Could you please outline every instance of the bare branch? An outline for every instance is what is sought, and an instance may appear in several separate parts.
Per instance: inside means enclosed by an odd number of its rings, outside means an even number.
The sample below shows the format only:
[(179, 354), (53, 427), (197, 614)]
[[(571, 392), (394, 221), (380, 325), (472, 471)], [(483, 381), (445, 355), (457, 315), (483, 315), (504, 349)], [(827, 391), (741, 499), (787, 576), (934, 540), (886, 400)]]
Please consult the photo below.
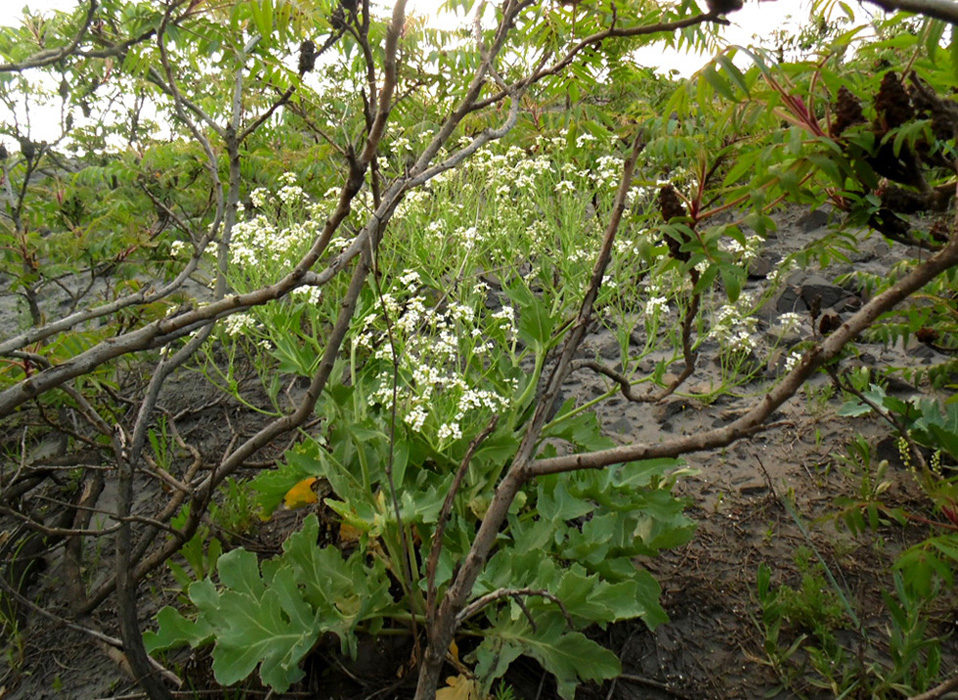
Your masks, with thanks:
[(671, 457), (726, 446), (739, 439), (764, 430), (763, 422), (798, 390), (803, 383), (823, 364), (837, 357), (846, 344), (853, 340), (879, 317), (943, 272), (958, 265), (958, 235), (954, 235), (944, 248), (886, 291), (875, 297), (826, 339), (809, 350), (798, 364), (783, 379), (778, 385), (741, 417), (724, 427), (655, 444), (628, 445), (581, 455), (574, 455), (538, 460), (528, 465), (525, 474), (526, 478), (581, 469), (597, 469), (626, 462), (663, 457)]
[(521, 596), (536, 596), (545, 598), (555, 603), (561, 610), (570, 628), (574, 628), (573, 619), (562, 602), (557, 596), (545, 589), (524, 588), (520, 589), (511, 589), (501, 588), (482, 596), (463, 608), (456, 619), (456, 625), (460, 626), (464, 621), (476, 614), (489, 605), (504, 598), (515, 598), (518, 603)]
[[(711, 22), (721, 24), (729, 24), (726, 20), (720, 19), (715, 14), (707, 13), (671, 22), (666, 22), (634, 27), (617, 28), (614, 17), (609, 28), (584, 38), (556, 62), (549, 66), (540, 68), (531, 75), (512, 84), (511, 89), (526, 88), (550, 76), (557, 75), (570, 65), (577, 55), (590, 46), (598, 45), (610, 38), (634, 37), (659, 33), (667, 33), (699, 24)], [(503, 90), (498, 93), (473, 104), (470, 111), (477, 111), (503, 100), (508, 94), (508, 90)]]
[(937, 700), (944, 697), (950, 691), (958, 688), (958, 675), (925, 692), (911, 697), (907, 700)]
[(866, 0), (888, 12), (902, 11), (920, 14), (930, 18), (942, 20), (953, 25), (958, 25), (958, 3), (947, 0)]

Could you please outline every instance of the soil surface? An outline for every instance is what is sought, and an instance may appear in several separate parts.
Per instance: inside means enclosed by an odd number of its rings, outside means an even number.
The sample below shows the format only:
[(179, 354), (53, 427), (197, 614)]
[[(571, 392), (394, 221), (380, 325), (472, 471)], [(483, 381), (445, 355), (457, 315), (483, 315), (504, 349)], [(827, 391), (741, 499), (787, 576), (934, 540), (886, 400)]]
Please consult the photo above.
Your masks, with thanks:
[[(662, 601), (672, 620), (651, 631), (641, 622), (615, 625), (592, 634), (622, 658), (623, 674), (613, 682), (582, 687), (576, 697), (613, 699), (835, 697), (832, 691), (811, 686), (813, 675), (801, 651), (787, 660), (785, 673), (776, 672), (767, 650), (755, 580), (761, 563), (770, 566), (773, 585), (799, 586), (801, 575), (795, 552), (804, 547), (839, 580), (871, 643), (865, 647), (858, 632), (838, 630), (839, 640), (853, 653), (863, 649), (864, 662), (887, 661), (887, 620), (875, 614), (883, 609), (882, 590), (893, 590), (891, 565), (897, 553), (928, 534), (928, 529), (892, 527), (880, 532), (854, 535), (835, 526), (836, 499), (856, 493), (861, 479), (841, 468), (836, 458), (855, 435), (862, 435), (889, 464), (887, 502), (927, 511), (912, 476), (901, 462), (889, 427), (874, 417), (842, 418), (835, 415), (841, 401), (830, 392), (828, 377), (818, 377), (773, 416), (773, 428), (718, 452), (690, 455), (686, 462), (697, 473), (681, 478), (677, 487), (699, 527), (691, 544), (639, 563), (653, 573), (663, 588)], [(24, 611), (21, 629), (6, 638), (6, 654), (0, 662), (0, 698), (140, 698), (115, 649), (31, 611)], [(779, 352), (757, 380), (707, 405), (681, 393), (705, 390), (718, 375), (717, 344), (706, 343), (695, 374), (677, 394), (657, 403), (632, 403), (619, 396), (598, 406), (597, 414), (607, 433), (619, 442), (651, 441), (711, 429), (741, 414), (781, 370), (784, 354)], [(310, 660), (305, 687), (285, 697), (336, 698), (410, 697), (411, 687), (395, 680), (409, 653), (404, 642), (368, 642), (355, 663), (331, 662), (326, 658)], [(186, 375), (168, 386), (162, 403), (171, 409), (192, 411), (183, 436), (212, 455), (223, 451), (228, 430), (241, 434), (253, 431), (257, 419), (237, 406), (218, 400), (214, 390)], [(822, 309), (846, 316), (863, 300), (832, 282), (849, 267), (836, 266), (818, 274), (798, 273), (759, 315), (757, 330), (770, 344), (783, 347), (811, 334), (810, 320), (796, 337), (785, 338), (772, 332), (782, 312), (806, 313), (809, 292), (823, 297)], [(761, 291), (766, 271), (774, 270), (784, 255), (826, 234), (827, 215), (792, 211), (779, 216), (778, 231), (768, 239), (746, 291)], [(207, 655), (201, 653), (171, 655), (167, 660), (190, 684), (198, 698), (278, 697), (251, 683), (242, 691), (214, 692)], [(69, 593), (61, 586), (62, 546), (43, 554), (44, 569), (29, 588), (28, 596), (58, 614), (66, 614)], [(893, 348), (863, 344), (849, 366), (914, 366), (935, 361), (935, 351), (918, 344)], [(516, 662), (507, 679), (518, 698), (555, 698), (554, 683), (533, 661)], [(912, 252), (874, 236), (862, 240), (854, 265), (880, 274)], [(297, 527), (303, 513), (285, 512), (237, 542), (264, 553), (277, 550), (286, 535)], [(144, 629), (175, 587), (166, 569), (141, 586), (140, 601)], [(608, 330), (596, 330), (582, 347), (582, 356), (616, 366), (619, 345)], [(612, 386), (607, 378), (582, 369), (572, 376), (565, 395), (588, 401)], [(942, 597), (930, 634), (952, 633), (958, 608), (951, 594)], [(81, 623), (118, 638), (115, 612), (107, 602)], [(113, 567), (111, 544), (104, 542), (102, 555), (89, 561), (90, 580), (106, 580)], [(953, 635), (942, 642), (942, 670), (958, 668), (958, 640)], [(779, 643), (782, 651), (807, 630), (784, 628)], [(898, 380), (889, 389), (906, 399), (920, 390)], [(794, 676), (790, 688), (782, 685), (789, 672)], [(110, 508), (106, 496), (99, 507)]]

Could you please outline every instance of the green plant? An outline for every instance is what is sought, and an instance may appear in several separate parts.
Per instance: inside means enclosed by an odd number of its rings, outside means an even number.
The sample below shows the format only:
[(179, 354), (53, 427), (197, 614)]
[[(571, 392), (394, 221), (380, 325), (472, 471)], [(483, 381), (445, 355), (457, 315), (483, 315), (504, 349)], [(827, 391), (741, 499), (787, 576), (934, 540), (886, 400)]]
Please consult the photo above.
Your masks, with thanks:
[(211, 521), (230, 536), (245, 535), (251, 530), (258, 519), (258, 511), (255, 504), (255, 497), (248, 483), (234, 478), (228, 478), (220, 488), (220, 501), (211, 505), (209, 511)]
[[(327, 631), (352, 653), (358, 630), (409, 633), (418, 652), (418, 700), (434, 698), (447, 652), (458, 634), (480, 639), (468, 663), (487, 691), (519, 654), (530, 654), (555, 675), (566, 698), (578, 680), (610, 678), (619, 662), (581, 633), (587, 625), (642, 617), (651, 627), (664, 619), (655, 582), (632, 561), (687, 540), (692, 530), (671, 490), (685, 453), (722, 447), (763, 430), (774, 411), (872, 324), (899, 306), (909, 333), (948, 331), (958, 235), (947, 221), (913, 233), (897, 214), (938, 208), (954, 186), (952, 56), (938, 50), (945, 22), (891, 20), (859, 47), (858, 31), (820, 31), (821, 59), (786, 63), (765, 52), (719, 46), (720, 12), (698, 12), (691, 3), (549, 3), (506, 0), (484, 15), (474, 34), (434, 31), (396, 5), (385, 19), (374, 4), (231, 0), (223, 4), (102, 1), (0, 30), (0, 105), (5, 109), (0, 269), (18, 298), (17, 333), (0, 341), (0, 415), (20, 427), (41, 419), (70, 437), (70, 455), (84, 465), (90, 448), (115, 488), (115, 563), (109, 576), (83, 587), (82, 615), (114, 595), (126, 657), (152, 700), (171, 696), (142, 650), (137, 593), (145, 577), (183, 550), (175, 573), (190, 601), (182, 613), (164, 609), (150, 647), (213, 645), (215, 670), (225, 683), (258, 671), (265, 683), (284, 689), (303, 675), (299, 664)], [(781, 267), (852, 259), (865, 223), (886, 236), (938, 251), (901, 264), (862, 309), (826, 333), (820, 325), (787, 358), (782, 376), (737, 419), (715, 411), (715, 427), (692, 435), (615, 446), (602, 436), (590, 407), (562, 397), (573, 372), (595, 371), (611, 381), (595, 402), (620, 391), (634, 401), (654, 401), (686, 386), (707, 340), (717, 344), (722, 380), (698, 393), (710, 402), (756, 376), (761, 365), (745, 350), (760, 337), (750, 317), (763, 300), (742, 293), (749, 267), (784, 200), (816, 207), (828, 202), (845, 217), (824, 237)], [(217, 489), (262, 453), (286, 455), (253, 483), (266, 511), (308, 478), (328, 481), (321, 521), (311, 517), (273, 561), (205, 539)], [(716, 56), (686, 83), (653, 79), (631, 57), (634, 48), (657, 37)], [(217, 406), (233, 432), (209, 464), (197, 454), (180, 474), (181, 424)], [(175, 412), (166, 409), (167, 390), (187, 365), (216, 389), (220, 398)], [(617, 323), (621, 371), (581, 355), (593, 323)], [(25, 494), (50, 478), (22, 441), (12, 459)], [(54, 140), (38, 141), (31, 115), (44, 103), (54, 103), (63, 128)], [(249, 494), (232, 483), (217, 516), (240, 527)], [(137, 485), (158, 477), (171, 488), (165, 505), (138, 503)], [(238, 406), (255, 425), (234, 427), (230, 411)], [(71, 528), (74, 542), (91, 536), (87, 528)], [(941, 485), (941, 513), (954, 505)], [(948, 560), (947, 539), (930, 541)]]
[(301, 531), (287, 539), (282, 556), (260, 566), (255, 555), (242, 549), (236, 549), (219, 557), (216, 564), (221, 589), (207, 577), (191, 583), (186, 592), (199, 613), (195, 620), (189, 620), (171, 607), (164, 608), (158, 615), (159, 632), (145, 634), (148, 649), (166, 649), (186, 644), (197, 646), (216, 639), (212, 668), (219, 682), (229, 685), (244, 679), (259, 666), (262, 682), (282, 692), (304, 675), (299, 663), (324, 631), (337, 635), (343, 651), (355, 654), (357, 625), (366, 623), (374, 632), (382, 627), (384, 614), (394, 606), (382, 584), (384, 573), (381, 562), (367, 567), (358, 551), (345, 560), (337, 550), (317, 548), (318, 520), (310, 515)]

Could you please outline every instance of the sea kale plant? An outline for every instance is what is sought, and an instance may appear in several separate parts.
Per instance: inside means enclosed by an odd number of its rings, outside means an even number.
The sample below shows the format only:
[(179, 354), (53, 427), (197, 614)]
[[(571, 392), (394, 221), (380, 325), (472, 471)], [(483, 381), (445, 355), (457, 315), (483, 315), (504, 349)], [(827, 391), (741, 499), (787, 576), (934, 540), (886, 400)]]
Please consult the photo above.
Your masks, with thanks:
[[(454, 691), (483, 696), (519, 655), (530, 655), (555, 676), (561, 696), (571, 698), (579, 681), (615, 678), (618, 659), (583, 633), (589, 625), (639, 618), (651, 627), (666, 621), (656, 582), (634, 560), (686, 542), (693, 530), (672, 490), (687, 454), (750, 438), (821, 366), (838, 361), (850, 342), (958, 265), (954, 218), (903, 232), (900, 215), (952, 202), (956, 119), (941, 70), (919, 60), (936, 47), (948, 16), (926, 22), (936, 39), (881, 45), (882, 60), (898, 68), (846, 95), (848, 34), (827, 47), (821, 64), (776, 65), (757, 52), (744, 72), (721, 46), (722, 9), (700, 12), (693, 3), (453, 2), (451, 8), (479, 18), (455, 32), (433, 31), (399, 1), (382, 16), (371, 4), (238, 0), (221, 4), (85, 0), (75, 10), (0, 31), (0, 91), (4, 104), (2, 271), (23, 311), (0, 341), (0, 400), (5, 452), (0, 509), (20, 526), (6, 563), (21, 576), (3, 579), (4, 611), (37, 607), (23, 594), (38, 572), (16, 556), (65, 543), (61, 575), (70, 598), (69, 624), (121, 649), (146, 694), (166, 699), (180, 679), (150, 653), (178, 646), (210, 647), (217, 682), (230, 686), (253, 674), (279, 692), (302, 680), (310, 653), (354, 655), (368, 637), (405, 635), (418, 700), (435, 697), (448, 662)], [(754, 313), (765, 300), (741, 293), (751, 263), (772, 226), (771, 212), (785, 201), (835, 208), (834, 238), (794, 262), (843, 253), (868, 224), (881, 234), (923, 241), (924, 252), (844, 320), (785, 318), (808, 331), (777, 363), (756, 356)], [(563, 394), (572, 373), (593, 372), (607, 378), (610, 395), (652, 403), (686, 387), (704, 342), (721, 344), (722, 381), (698, 394), (707, 401), (773, 366), (779, 376), (745, 413), (697, 434), (616, 444), (603, 434), (593, 412)], [(258, 516), (309, 504), (312, 510), (271, 559), (240, 547), (204, 546), (218, 489), (251, 474)], [(654, 39), (718, 54), (695, 79), (671, 85), (650, 78), (629, 58), (631, 49)], [(146, 583), (169, 562), (186, 594), (144, 635), (139, 623)], [(604, 325), (620, 346), (617, 365), (582, 351), (586, 335)], [(120, 639), (78, 622), (109, 599), (117, 611)], [(221, 443), (198, 445), (185, 428), (212, 409)], [(204, 405), (181, 408), (170, 403), (183, 383), (216, 389)], [(60, 136), (39, 139), (32, 117), (43, 106), (60, 111)], [(87, 578), (87, 558), (107, 544), (116, 557), (109, 577)], [(936, 342), (952, 344), (943, 312)], [(100, 509), (116, 524), (102, 527), (91, 516)], [(899, 115), (902, 90), (914, 108)]]

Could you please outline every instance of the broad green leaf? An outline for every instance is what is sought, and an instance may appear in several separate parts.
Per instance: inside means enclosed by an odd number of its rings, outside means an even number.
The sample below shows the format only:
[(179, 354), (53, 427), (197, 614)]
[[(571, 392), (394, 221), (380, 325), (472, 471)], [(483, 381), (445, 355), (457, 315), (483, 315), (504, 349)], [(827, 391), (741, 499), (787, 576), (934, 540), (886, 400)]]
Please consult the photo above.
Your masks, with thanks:
[(206, 620), (200, 617), (196, 620), (189, 620), (169, 605), (160, 610), (156, 617), (159, 628), (155, 631), (146, 631), (143, 636), (146, 649), (149, 654), (159, 650), (173, 649), (181, 646), (188, 645), (194, 648), (210, 641), (214, 630)]
[(510, 299), (518, 308), (517, 330), (520, 338), (526, 343), (533, 346), (540, 352), (547, 350), (553, 343), (552, 334), (558, 320), (553, 316), (544, 300), (533, 294), (525, 285), (517, 285), (506, 289)]
[(337, 633), (343, 652), (355, 656), (357, 647), (354, 631), (357, 624), (371, 617), (378, 617), (392, 604), (389, 595), (389, 581), (381, 561), (377, 559), (372, 567), (365, 565), (363, 553), (356, 551), (345, 561), (338, 548), (318, 546), (319, 526), (317, 517), (311, 514), (306, 519), (300, 531), (290, 536), (284, 544), (284, 553), (280, 561), (293, 572), (297, 584), (303, 588), (305, 598), (317, 612), (317, 618), (323, 630)]
[(593, 510), (594, 505), (584, 500), (575, 497), (570, 494), (566, 484), (567, 480), (564, 475), (553, 475), (539, 479), (536, 509), (540, 517), (548, 521), (567, 521), (585, 515)]
[[(261, 581), (258, 589), (245, 594), (228, 590), (221, 595), (221, 612), (226, 622), (225, 626), (217, 631), (212, 666), (217, 681), (224, 685), (231, 685), (244, 679), (259, 665), (262, 682), (279, 692), (285, 692), (291, 684), (301, 679), (305, 674), (298, 664), (316, 642), (321, 631), (313, 611), (300, 595), (290, 569), (279, 569), (268, 588)], [(238, 557), (236, 564), (256, 567), (256, 556), (246, 552), (251, 557)], [(250, 570), (238, 578), (244, 582), (259, 578), (258, 572)], [(220, 564), (231, 555), (245, 550), (235, 550), (220, 558)]]
[(561, 613), (540, 615), (535, 632), (524, 617), (514, 620), (505, 614), (500, 614), (495, 625), (486, 635), (475, 654), (477, 662), (476, 671), (484, 686), (503, 674), (511, 661), (521, 654), (530, 655), (555, 677), (559, 696), (567, 700), (574, 698), (578, 681), (602, 681), (617, 676), (622, 670), (616, 655), (587, 638), (580, 632), (569, 630)]

